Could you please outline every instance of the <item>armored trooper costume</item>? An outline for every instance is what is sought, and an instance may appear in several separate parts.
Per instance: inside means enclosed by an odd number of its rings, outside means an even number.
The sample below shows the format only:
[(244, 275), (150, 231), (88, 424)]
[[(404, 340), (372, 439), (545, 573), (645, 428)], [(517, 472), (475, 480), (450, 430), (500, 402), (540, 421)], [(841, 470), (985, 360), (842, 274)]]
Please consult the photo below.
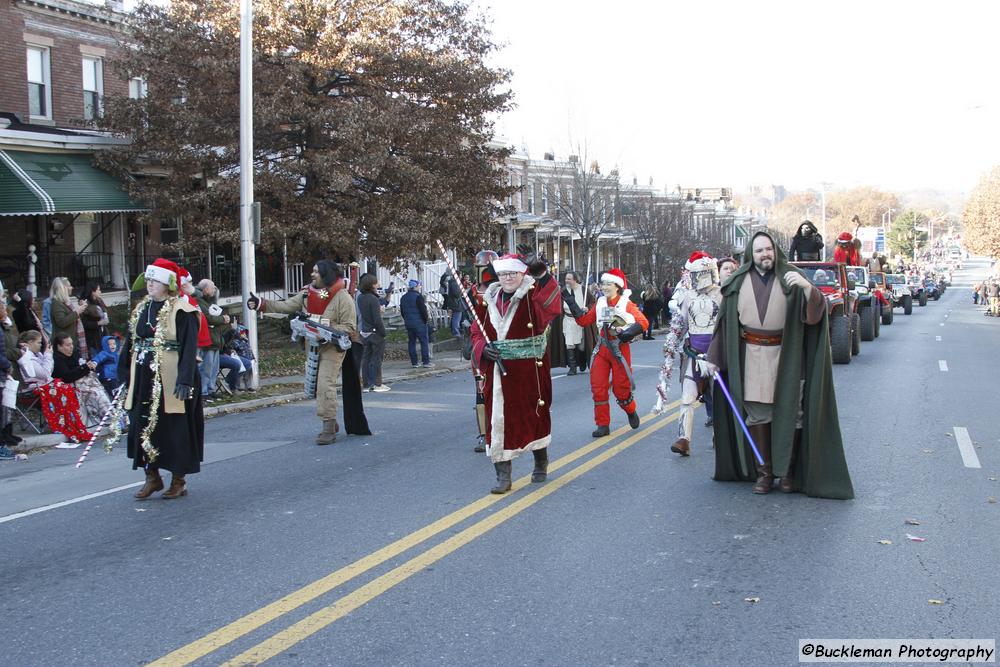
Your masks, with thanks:
[(715, 259), (703, 251), (695, 251), (684, 266), (690, 278), (690, 289), (680, 290), (668, 335), (663, 348), (664, 355), (654, 412), (662, 412), (676, 357), (679, 352), (682, 358), (681, 403), (677, 440), (670, 450), (683, 456), (689, 456), (695, 410), (699, 399), (707, 393), (710, 378), (703, 368), (705, 362), (697, 358), (708, 351), (721, 309), (722, 296), (718, 281), (718, 269)]

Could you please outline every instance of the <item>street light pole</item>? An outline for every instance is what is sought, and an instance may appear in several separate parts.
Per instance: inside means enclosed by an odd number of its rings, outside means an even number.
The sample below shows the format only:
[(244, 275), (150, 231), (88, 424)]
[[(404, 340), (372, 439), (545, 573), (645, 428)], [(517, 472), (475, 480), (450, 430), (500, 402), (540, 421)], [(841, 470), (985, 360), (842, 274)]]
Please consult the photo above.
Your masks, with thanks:
[(240, 236), (241, 262), (241, 299), (243, 303), (243, 319), (248, 330), (248, 341), (253, 353), (253, 371), (251, 375), (251, 386), (255, 389), (259, 386), (258, 359), (257, 313), (246, 307), (246, 298), (256, 289), (255, 270), (255, 242), (259, 242), (259, 214), (253, 202), (253, 125), (252, 102), (252, 56), (253, 52), (252, 31), (253, 13), (251, 0), (241, 0), (240, 59)]

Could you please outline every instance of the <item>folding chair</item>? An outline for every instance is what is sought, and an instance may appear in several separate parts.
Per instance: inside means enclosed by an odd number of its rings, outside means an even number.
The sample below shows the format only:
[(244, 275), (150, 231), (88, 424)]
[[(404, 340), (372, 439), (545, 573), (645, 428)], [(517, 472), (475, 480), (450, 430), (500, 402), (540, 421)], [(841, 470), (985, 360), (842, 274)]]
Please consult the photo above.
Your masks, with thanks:
[[(11, 408), (12, 422), (15, 417), (25, 424), (26, 428), (33, 430), (37, 434), (41, 434), (46, 426), (44, 415), (41, 408), (40, 397), (35, 394), (32, 390), (19, 388), (15, 407)], [(37, 426), (30, 416), (33, 411), (37, 416)]]
[[(220, 369), (220, 371), (216, 377), (216, 392), (217, 396), (221, 391), (227, 395), (232, 395), (232, 391), (227, 380), (228, 374), (224, 375), (223, 371), (228, 369)], [(229, 370), (230, 373), (234, 371)]]

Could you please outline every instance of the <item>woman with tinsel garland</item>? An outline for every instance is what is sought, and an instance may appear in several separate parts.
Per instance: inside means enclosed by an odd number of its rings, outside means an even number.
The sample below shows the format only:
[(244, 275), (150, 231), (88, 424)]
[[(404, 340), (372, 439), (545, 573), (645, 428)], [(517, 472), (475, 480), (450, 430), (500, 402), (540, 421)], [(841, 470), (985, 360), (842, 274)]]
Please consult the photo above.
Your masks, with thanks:
[(148, 294), (133, 311), (123, 351), (120, 357), (119, 377), (127, 384), (123, 408), (128, 412), (127, 454), (133, 461), (133, 469), (144, 467), (146, 474), (145, 484), (134, 496), (143, 501), (165, 487), (159, 470), (169, 470), (172, 474), (171, 486), (161, 497), (172, 500), (187, 494), (185, 475), (199, 472), (203, 454), (204, 421), (196, 358), (200, 320), (198, 309), (185, 298), (178, 298), (179, 266), (167, 260), (157, 259), (133, 285), (133, 291), (146, 290)]

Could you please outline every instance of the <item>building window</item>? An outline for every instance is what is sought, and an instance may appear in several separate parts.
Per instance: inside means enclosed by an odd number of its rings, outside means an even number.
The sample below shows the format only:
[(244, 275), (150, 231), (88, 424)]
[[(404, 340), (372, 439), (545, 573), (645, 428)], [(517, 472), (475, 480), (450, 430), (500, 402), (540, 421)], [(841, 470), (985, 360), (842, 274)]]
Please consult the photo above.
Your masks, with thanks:
[(530, 213), (534, 214), (534, 199), (533, 184), (529, 182), (525, 184), (523, 192), (524, 194), (524, 210)]
[(30, 117), (51, 119), (50, 60), (50, 52), (48, 48), (36, 46), (27, 46), (27, 72), (29, 111)]
[(135, 77), (130, 79), (129, 84), (129, 95), (130, 99), (144, 99), (148, 94), (148, 90), (147, 83), (143, 77)]
[(161, 236), (160, 239), (161, 244), (165, 245), (177, 243), (181, 237), (181, 217), (176, 217), (161, 222), (160, 231)]
[(102, 60), (98, 58), (84, 57), (82, 61), (84, 108), (84, 120), (94, 120), (102, 116), (103, 78)]
[(544, 215), (548, 213), (548, 186), (544, 182), (541, 186), (541, 213)]

